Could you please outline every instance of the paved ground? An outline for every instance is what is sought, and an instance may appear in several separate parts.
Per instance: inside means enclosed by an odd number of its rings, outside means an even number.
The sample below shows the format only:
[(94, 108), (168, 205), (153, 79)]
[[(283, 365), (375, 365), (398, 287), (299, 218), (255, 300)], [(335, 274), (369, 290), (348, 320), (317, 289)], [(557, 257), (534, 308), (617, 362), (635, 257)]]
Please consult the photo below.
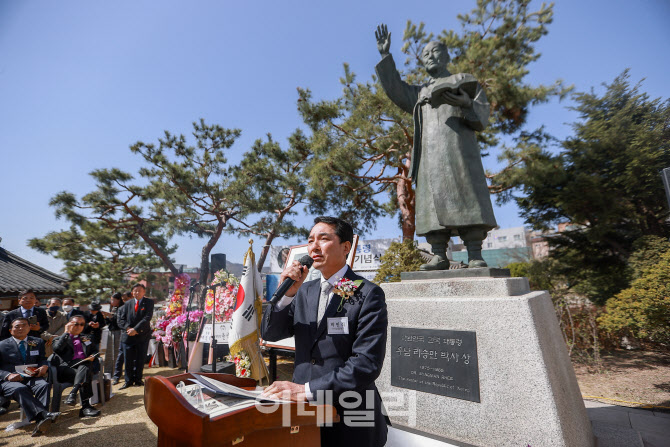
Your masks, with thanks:
[(670, 413), (611, 405), (598, 402), (585, 401), (586, 408), (592, 423), (594, 433), (600, 440), (598, 447), (634, 447), (638, 446), (651, 447), (670, 447)]
[[(100, 447), (155, 446), (157, 439), (157, 427), (149, 420), (143, 405), (143, 387), (132, 387), (125, 390), (119, 390), (119, 385), (113, 387), (113, 397), (103, 406), (96, 406), (103, 412), (100, 418), (85, 418), (81, 420), (78, 416), (79, 406), (71, 407), (61, 404), (62, 415), (56, 423), (51, 425), (44, 436), (34, 438), (30, 437), (34, 424), (7, 433), (4, 429), (11, 423), (19, 420), (18, 404), (12, 402), (9, 413), (0, 417), (0, 446), (17, 447), (42, 446), (83, 447), (90, 446)], [(169, 368), (148, 368), (144, 370), (149, 375), (156, 374), (170, 376), (179, 372)]]
[[(18, 405), (13, 402), (9, 413), (0, 417), (0, 446), (7, 447), (92, 445), (102, 447), (113, 446), (151, 446), (156, 444), (157, 436), (157, 428), (147, 417), (143, 404), (143, 387), (134, 387), (120, 391), (118, 385), (114, 387), (114, 397), (101, 408), (103, 417), (92, 419), (78, 419), (78, 407), (73, 408), (62, 405), (63, 415), (57, 423), (53, 425), (45, 436), (31, 439), (32, 424), (27, 427), (9, 432), (4, 431), (9, 424), (19, 419)], [(670, 414), (606, 404), (597, 402), (585, 401), (588, 413), (593, 425), (594, 432), (599, 438), (598, 447), (670, 447)], [(465, 444), (444, 442), (419, 436), (392, 428), (389, 433), (389, 441), (386, 447), (406, 447), (410, 446), (433, 447), (464, 447)], [(174, 375), (180, 371), (167, 368), (147, 368), (147, 375)], [(278, 367), (280, 379), (290, 378), (290, 368), (279, 363)]]
[[(592, 424), (594, 433), (598, 439), (598, 447), (670, 447), (670, 413), (620, 406), (585, 400), (585, 405)], [(452, 441), (446, 442), (419, 436), (415, 434), (392, 428), (389, 432), (387, 447), (405, 447), (410, 446), (433, 447), (466, 447), (468, 445)], [(292, 359), (279, 359), (277, 368), (279, 380), (290, 380), (292, 373)]]
[[(600, 402), (585, 401), (586, 408), (598, 441), (597, 447), (670, 447), (670, 413), (664, 413), (600, 403)], [(425, 447), (467, 447), (467, 445), (455, 442), (443, 442), (392, 429), (389, 434), (389, 440), (386, 447), (420, 446)]]

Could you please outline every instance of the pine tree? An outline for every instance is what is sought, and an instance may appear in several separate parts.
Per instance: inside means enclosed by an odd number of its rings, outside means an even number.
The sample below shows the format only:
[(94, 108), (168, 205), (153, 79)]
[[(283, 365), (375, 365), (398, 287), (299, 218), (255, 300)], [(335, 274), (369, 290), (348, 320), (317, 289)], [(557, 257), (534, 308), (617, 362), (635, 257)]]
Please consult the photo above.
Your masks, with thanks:
[[(275, 239), (307, 231), (295, 225), (289, 218), (296, 213), (292, 208), (302, 203), (309, 190), (302, 180), (303, 170), (308, 166), (309, 154), (304, 136), (298, 131), (291, 137), (289, 150), (284, 151), (269, 136), (267, 142), (258, 141), (238, 165), (229, 163), (225, 155), (240, 135), (240, 130), (224, 128), (218, 125), (209, 125), (202, 120), (193, 124), (193, 144), (183, 135), (174, 135), (166, 130), (157, 144), (138, 142), (131, 146), (131, 151), (141, 156), (146, 164), (139, 171), (141, 183), (134, 183), (134, 176), (117, 168), (95, 170), (91, 174), (96, 180), (97, 189), (85, 195), (79, 200), (71, 193), (63, 192), (54, 197), (50, 203), (56, 208), (56, 216), (65, 216), (77, 225), (89, 227), (96, 226), (121, 235), (127, 232), (145, 243), (175, 276), (179, 272), (170, 256), (176, 248), (168, 246), (168, 241), (176, 235), (197, 237), (205, 240), (201, 253), (199, 282), (205, 285), (208, 281), (210, 253), (225, 231), (229, 233), (265, 235), (267, 246)], [(82, 243), (91, 245), (97, 242), (88, 240)]]
[(310, 143), (301, 130), (296, 130), (289, 138), (289, 148), (283, 149), (268, 133), (266, 141), (258, 139), (251, 149), (245, 154), (236, 171), (236, 178), (246, 185), (246, 194), (251, 195), (253, 199), (255, 221), (248, 225), (234, 225), (229, 227), (228, 231), (240, 235), (255, 235), (265, 237), (264, 244), (257, 262), (257, 268), (261, 272), (272, 242), (279, 237), (285, 238), (298, 235), (307, 237), (308, 229), (297, 225), (292, 218), (297, 215), (300, 209), (316, 198), (310, 196), (311, 191), (305, 181), (306, 173), (313, 159)]
[[(29, 241), (29, 246), (43, 253), (52, 255), (64, 261), (65, 265), (64, 271), (70, 280), (66, 293), (72, 295), (81, 297), (81, 302), (87, 302), (102, 294), (108, 294), (128, 288), (126, 278), (132, 273), (144, 274), (154, 268), (160, 267), (162, 263), (149, 246), (131, 229), (111, 229), (105, 223), (83, 220), (76, 223), (71, 223), (70, 228), (62, 231), (52, 232), (41, 238), (34, 238)], [(152, 237), (160, 241), (162, 236), (152, 231)], [(173, 247), (164, 249), (170, 254), (174, 249)]]
[(593, 92), (575, 94), (576, 107), (572, 110), (579, 112), (579, 121), (573, 124), (574, 135), (560, 142), (560, 152), (556, 154), (548, 149), (551, 138), (541, 133), (526, 135), (518, 148), (505, 150), (504, 157), (512, 167), (498, 178), (507, 190), (499, 199), (516, 201), (526, 222), (538, 229), (549, 229), (561, 221), (574, 223), (568, 230), (549, 239), (551, 254), (576, 292), (584, 293), (595, 302), (601, 304), (628, 285), (631, 278), (628, 262), (635, 241), (648, 234), (666, 239), (670, 236), (669, 217), (660, 171), (670, 165), (670, 100), (651, 99), (640, 91), (640, 84), (630, 86), (628, 72), (626, 71), (606, 87), (603, 96)]

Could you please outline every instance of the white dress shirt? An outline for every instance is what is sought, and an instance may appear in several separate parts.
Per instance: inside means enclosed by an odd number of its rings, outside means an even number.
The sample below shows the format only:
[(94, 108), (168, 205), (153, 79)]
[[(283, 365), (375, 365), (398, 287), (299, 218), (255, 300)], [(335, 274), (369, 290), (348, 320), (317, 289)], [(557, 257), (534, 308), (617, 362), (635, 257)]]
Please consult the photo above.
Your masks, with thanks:
[[(347, 270), (347, 265), (345, 264), (341, 269), (336, 272), (330, 277), (325, 280), (332, 286), (330, 287), (333, 288), (338, 281), (343, 278)], [(290, 304), (293, 301), (294, 297), (283, 296), (274, 308), (278, 311), (280, 311)], [(305, 383), (305, 393), (307, 401), (313, 401), (314, 397), (310, 390), (309, 383)], [(334, 293), (332, 289), (331, 290), (328, 299), (326, 306), (327, 307)]]
[[(330, 284), (332, 288), (339, 280), (343, 278), (347, 270), (347, 265), (345, 264), (342, 268), (332, 275), (330, 278), (326, 279)], [(279, 301), (274, 308), (278, 311), (281, 311), (293, 301), (294, 297), (289, 297), (285, 295)], [(330, 292), (328, 299), (328, 304), (333, 295), (333, 291)]]

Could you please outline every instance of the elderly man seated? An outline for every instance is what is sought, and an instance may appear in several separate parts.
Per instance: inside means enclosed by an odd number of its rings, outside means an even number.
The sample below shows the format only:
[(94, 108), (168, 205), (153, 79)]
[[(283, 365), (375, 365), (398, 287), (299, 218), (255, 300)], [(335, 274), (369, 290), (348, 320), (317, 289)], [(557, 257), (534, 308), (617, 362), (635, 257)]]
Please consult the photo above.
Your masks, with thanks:
[(74, 407), (76, 400), (76, 394), (80, 393), (82, 407), (79, 413), (79, 417), (95, 417), (100, 415), (100, 411), (92, 407), (89, 400), (92, 395), (92, 363), (95, 359), (98, 349), (89, 335), (80, 335), (86, 324), (85, 318), (79, 314), (71, 317), (69, 321), (65, 326), (65, 333), (54, 340), (53, 345), (54, 354), (50, 358), (51, 364), (56, 366), (58, 382), (74, 382), (71, 392), (64, 403)]
[[(57, 419), (60, 413), (50, 413), (47, 409), (49, 386), (46, 380), (48, 369), (44, 348), (44, 343), (40, 338), (28, 336), (30, 325), (28, 319), (20, 317), (13, 320), (9, 326), (10, 338), (0, 341), (0, 388), (5, 396), (10, 396), (20, 404), (29, 420), (36, 423), (31, 436), (38, 436), (53, 422)], [(21, 372), (17, 372), (17, 366), (26, 366)]]

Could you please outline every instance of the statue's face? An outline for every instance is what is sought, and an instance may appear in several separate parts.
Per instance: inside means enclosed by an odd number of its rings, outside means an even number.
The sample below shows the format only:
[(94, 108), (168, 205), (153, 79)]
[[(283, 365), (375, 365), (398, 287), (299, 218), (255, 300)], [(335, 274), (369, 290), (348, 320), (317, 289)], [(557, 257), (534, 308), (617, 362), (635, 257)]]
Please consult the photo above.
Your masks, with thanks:
[(439, 75), (442, 71), (446, 71), (446, 66), (449, 60), (448, 52), (437, 42), (430, 42), (423, 48), (421, 56), (423, 64), (430, 75), (434, 76)]

